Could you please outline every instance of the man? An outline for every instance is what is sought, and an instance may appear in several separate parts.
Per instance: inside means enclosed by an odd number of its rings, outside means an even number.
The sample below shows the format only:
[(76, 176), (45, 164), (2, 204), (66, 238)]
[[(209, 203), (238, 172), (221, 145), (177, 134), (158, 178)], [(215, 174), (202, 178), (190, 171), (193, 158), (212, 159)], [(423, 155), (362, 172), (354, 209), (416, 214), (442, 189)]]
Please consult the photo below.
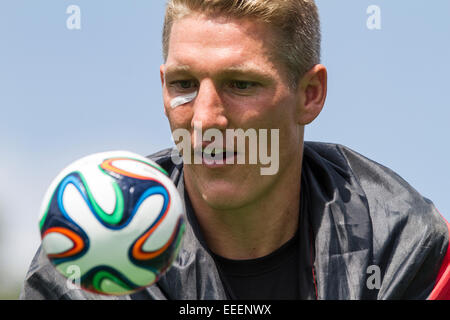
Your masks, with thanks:
[[(320, 62), (320, 29), (317, 8), (312, 0), (228, 0), (170, 0), (167, 7), (163, 38), (165, 63), (160, 70), (165, 109), (172, 131), (183, 129), (190, 133), (191, 151), (182, 150), (184, 163), (175, 165), (170, 149), (150, 156), (167, 170), (184, 199), (188, 224), (182, 249), (172, 268), (155, 285), (125, 298), (181, 299), (450, 299), (448, 226), (432, 204), (392, 171), (340, 145), (303, 142), (304, 128), (318, 116), (324, 106), (327, 90), (327, 70)], [(261, 140), (263, 129), (279, 135), (275, 147), (279, 164), (274, 174), (261, 175), (263, 163), (249, 164), (253, 148), (249, 143), (242, 148), (206, 150), (213, 139), (198, 140), (204, 133), (213, 129), (223, 133), (222, 147), (233, 130), (256, 130)], [(31, 299), (45, 298), (62, 299), (104, 298), (78, 290), (69, 289), (62, 278), (39, 252), (33, 261), (21, 297)], [(244, 164), (235, 163), (241, 152), (246, 154)], [(199, 164), (188, 160), (195, 156), (202, 158)]]

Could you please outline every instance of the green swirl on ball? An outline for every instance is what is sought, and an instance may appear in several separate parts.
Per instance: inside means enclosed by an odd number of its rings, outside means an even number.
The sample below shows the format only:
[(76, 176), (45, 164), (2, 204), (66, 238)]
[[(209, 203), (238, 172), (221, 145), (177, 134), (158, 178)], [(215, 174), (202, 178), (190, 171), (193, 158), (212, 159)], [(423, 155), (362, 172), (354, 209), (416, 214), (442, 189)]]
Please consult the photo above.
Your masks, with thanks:
[(117, 225), (122, 220), (124, 212), (124, 200), (122, 192), (117, 182), (112, 181), (112, 185), (115, 193), (116, 198), (116, 202), (114, 212), (111, 214), (106, 213), (96, 201), (84, 177), (81, 172), (78, 172), (80, 176), (84, 186), (86, 190), (87, 195), (91, 203), (94, 210), (103, 221), (108, 224), (113, 225)]

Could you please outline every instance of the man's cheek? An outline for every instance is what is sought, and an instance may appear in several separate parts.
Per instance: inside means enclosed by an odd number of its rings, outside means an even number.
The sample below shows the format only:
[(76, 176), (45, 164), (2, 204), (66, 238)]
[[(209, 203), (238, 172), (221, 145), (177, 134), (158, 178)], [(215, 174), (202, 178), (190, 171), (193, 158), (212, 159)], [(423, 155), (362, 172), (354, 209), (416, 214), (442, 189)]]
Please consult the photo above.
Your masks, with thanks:
[(182, 128), (185, 129), (189, 129), (191, 125), (192, 116), (192, 112), (188, 110), (171, 110), (166, 108), (165, 111), (169, 121), (172, 131)]

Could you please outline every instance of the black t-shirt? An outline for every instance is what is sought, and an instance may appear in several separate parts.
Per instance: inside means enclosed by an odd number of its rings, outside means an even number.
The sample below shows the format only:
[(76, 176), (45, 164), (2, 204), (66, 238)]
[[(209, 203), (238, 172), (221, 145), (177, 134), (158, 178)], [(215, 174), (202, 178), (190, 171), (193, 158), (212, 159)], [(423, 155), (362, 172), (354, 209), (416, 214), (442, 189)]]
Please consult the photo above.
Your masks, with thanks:
[(306, 185), (303, 181), (300, 194), (299, 225), (296, 235), (278, 249), (267, 256), (255, 259), (247, 260), (230, 260), (210, 252), (214, 259), (223, 283), (228, 298), (238, 300), (293, 300), (314, 298), (314, 287), (312, 266), (311, 265), (313, 257), (308, 254), (309, 250), (304, 246), (310, 236), (307, 218), (308, 207), (306, 202), (308, 190)]
[(231, 260), (217, 255), (208, 248), (205, 242), (188, 194), (184, 189), (184, 196), (187, 217), (197, 238), (214, 260), (226, 297), (233, 300), (308, 300), (317, 299), (317, 289), (313, 264), (315, 258), (314, 249), (314, 242), (309, 221), (309, 208), (308, 204), (309, 194), (309, 189), (302, 174), (302, 186), (300, 192), (300, 202), (298, 228), (295, 235), (287, 242), (278, 249), (267, 256), (256, 259), (246, 260)]
[(260, 258), (248, 260), (232, 260), (216, 255), (213, 256), (222, 275), (222, 280), (230, 298), (242, 300), (262, 300), (266, 299), (275, 300), (281, 300), (300, 299), (299, 287), (298, 244), (298, 232), (294, 237), (277, 250), (270, 254)]

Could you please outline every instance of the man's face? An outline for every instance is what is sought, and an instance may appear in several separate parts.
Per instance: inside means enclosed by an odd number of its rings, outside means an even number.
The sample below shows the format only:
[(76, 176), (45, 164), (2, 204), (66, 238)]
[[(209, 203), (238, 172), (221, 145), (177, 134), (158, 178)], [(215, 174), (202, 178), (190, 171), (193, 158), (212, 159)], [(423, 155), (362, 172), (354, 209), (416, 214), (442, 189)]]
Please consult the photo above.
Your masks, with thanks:
[[(192, 148), (195, 144), (194, 123), (201, 124), (203, 132), (212, 128), (222, 131), (225, 139), (225, 129), (255, 129), (258, 133), (260, 129), (279, 129), (279, 146), (275, 148), (279, 156), (279, 171), (273, 175), (261, 175), (260, 168), (268, 165), (248, 164), (249, 156), (244, 164), (225, 164), (221, 165), (195, 164), (184, 164), (184, 174), (188, 191), (197, 193), (212, 208), (225, 210), (241, 208), (258, 200), (277, 184), (284, 180), (294, 167), (298, 169), (303, 140), (303, 127), (297, 123), (299, 96), (297, 92), (289, 87), (288, 79), (284, 66), (273, 57), (271, 44), (276, 35), (268, 26), (250, 20), (240, 19), (213, 18), (195, 14), (176, 21), (172, 27), (167, 62), (161, 68), (161, 74), (165, 112), (169, 120), (172, 131), (179, 129), (187, 129), (191, 134)], [(196, 92), (197, 96), (191, 102), (172, 108), (171, 103), (174, 98)], [(268, 139), (268, 148), (270, 152), (270, 133)], [(247, 156), (250, 148), (246, 148)]]

